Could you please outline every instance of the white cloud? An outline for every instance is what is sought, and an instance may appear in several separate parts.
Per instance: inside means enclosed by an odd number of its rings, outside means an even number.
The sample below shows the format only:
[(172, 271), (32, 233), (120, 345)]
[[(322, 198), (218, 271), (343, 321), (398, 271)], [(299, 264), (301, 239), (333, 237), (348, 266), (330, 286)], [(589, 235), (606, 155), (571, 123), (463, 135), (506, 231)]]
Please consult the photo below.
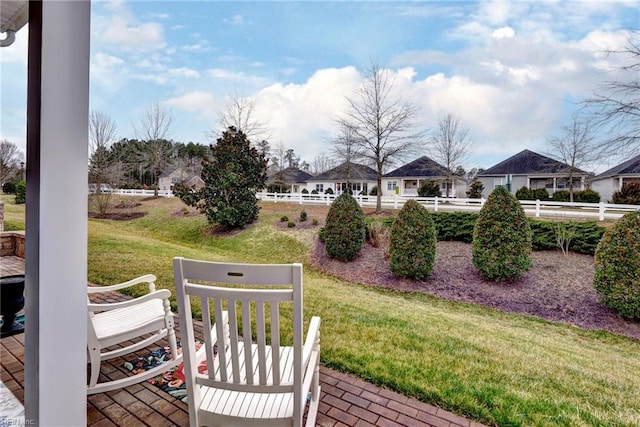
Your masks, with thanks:
[(233, 16), (232, 17), (223, 19), (223, 23), (224, 22), (231, 25), (237, 26), (245, 24), (244, 18), (241, 14), (237, 14)]
[(209, 116), (216, 112), (220, 103), (220, 101), (211, 92), (195, 91), (171, 98), (162, 103), (166, 105), (190, 112), (201, 112), (206, 115)]
[(98, 40), (98, 44), (114, 45), (119, 49), (125, 50), (129, 49), (150, 50), (156, 49), (164, 46), (164, 31), (161, 24), (154, 22), (138, 22), (138, 20), (130, 11), (124, 2), (108, 2), (104, 3), (104, 9), (111, 13), (107, 15), (103, 15), (97, 14), (92, 17), (92, 36)]
[(180, 67), (182, 68), (177, 68), (171, 69), (168, 71), (169, 75), (173, 77), (194, 78), (200, 78), (201, 76), (199, 72), (195, 70), (185, 67)]
[(266, 123), (271, 132), (270, 142), (274, 145), (281, 142), (287, 147), (293, 148), (297, 154), (309, 162), (317, 155), (328, 150), (329, 138), (335, 129), (334, 119), (343, 111), (345, 104), (345, 95), (353, 93), (361, 79), (355, 67), (346, 67), (338, 69), (334, 68), (318, 70), (303, 84), (273, 84), (258, 92), (253, 98), (256, 105), (255, 111), (259, 120)]
[(492, 36), (495, 39), (509, 38), (514, 37), (515, 33), (515, 32), (512, 27), (507, 26), (506, 27), (502, 27), (493, 31)]
[(203, 52), (207, 51), (211, 49), (210, 43), (206, 40), (202, 39), (197, 42), (193, 44), (181, 46), (179, 49), (186, 52), (197, 53)]

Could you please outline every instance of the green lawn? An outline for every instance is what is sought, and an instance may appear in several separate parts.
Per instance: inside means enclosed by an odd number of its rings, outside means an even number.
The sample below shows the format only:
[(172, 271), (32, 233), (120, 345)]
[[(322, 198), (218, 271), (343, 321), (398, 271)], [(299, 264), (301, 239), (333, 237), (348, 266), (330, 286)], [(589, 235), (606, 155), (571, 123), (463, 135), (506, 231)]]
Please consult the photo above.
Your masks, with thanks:
[(15, 205), (15, 195), (5, 194), (0, 193), (0, 203), (4, 203), (4, 231), (24, 230), (25, 226), (25, 204)]
[[(145, 218), (129, 221), (89, 220), (89, 280), (99, 284), (109, 284), (149, 272), (158, 275), (158, 287), (173, 289), (172, 256), (182, 256), (203, 259), (254, 262), (305, 262), (305, 316), (318, 315), (322, 317), (321, 356), (323, 364), (484, 423), (505, 426), (638, 426), (640, 421), (640, 342), (604, 332), (588, 332), (569, 326), (466, 304), (454, 303), (423, 295), (368, 288), (319, 273), (307, 264), (309, 247), (292, 237), (290, 231), (279, 231), (274, 226), (280, 214), (263, 215), (257, 224), (234, 236), (210, 237), (203, 216), (179, 217), (171, 215), (182, 207), (179, 200), (157, 199), (139, 207), (149, 213)], [(300, 206), (282, 204), (283, 213), (295, 218)]]

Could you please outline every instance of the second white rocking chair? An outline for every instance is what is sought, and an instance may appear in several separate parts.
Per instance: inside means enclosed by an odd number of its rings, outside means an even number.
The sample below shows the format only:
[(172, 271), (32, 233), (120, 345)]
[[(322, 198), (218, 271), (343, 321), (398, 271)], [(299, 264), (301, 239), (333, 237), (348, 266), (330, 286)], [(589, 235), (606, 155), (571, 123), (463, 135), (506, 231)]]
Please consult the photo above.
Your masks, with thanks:
[[(302, 426), (305, 408), (309, 402), (306, 426), (315, 425), (320, 395), (319, 376), (319, 317), (311, 318), (305, 340), (303, 332), (302, 264), (267, 265), (218, 263), (174, 258), (174, 268), (177, 300), (184, 346), (184, 361), (190, 421), (190, 426)], [(202, 310), (204, 344), (208, 374), (199, 373), (191, 306), (191, 297), (199, 299)], [(292, 307), (292, 317), (280, 315), (282, 306)], [(287, 346), (281, 345), (281, 339), (293, 342)], [(212, 313), (215, 317), (215, 323), (211, 322)]]
[[(99, 304), (88, 302), (88, 356), (91, 368), (88, 389), (88, 394), (100, 393), (129, 386), (151, 378), (176, 366), (182, 361), (182, 355), (178, 353), (176, 336), (174, 330), (174, 315), (171, 311), (169, 301), (170, 291), (166, 289), (155, 290), (155, 275), (145, 275), (120, 284), (100, 287), (87, 287), (88, 295), (123, 289), (145, 282), (150, 292), (140, 297), (120, 302)], [(111, 381), (98, 382), (101, 361), (125, 355), (145, 347), (166, 337), (169, 342), (171, 353), (171, 359), (156, 367), (139, 374)]]

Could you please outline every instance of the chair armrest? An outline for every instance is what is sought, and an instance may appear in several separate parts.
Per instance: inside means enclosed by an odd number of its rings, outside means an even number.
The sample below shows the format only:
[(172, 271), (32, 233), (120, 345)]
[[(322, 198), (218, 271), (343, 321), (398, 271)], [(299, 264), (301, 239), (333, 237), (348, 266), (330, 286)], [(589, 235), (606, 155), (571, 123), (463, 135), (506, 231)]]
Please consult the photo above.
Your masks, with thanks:
[(319, 316), (314, 316), (311, 320), (308, 329), (305, 341), (303, 348), (303, 367), (307, 366), (315, 345), (319, 340), (319, 331), (321, 320)]
[(155, 290), (155, 286), (156, 276), (152, 274), (147, 274), (122, 283), (106, 286), (95, 286), (87, 287), (87, 292), (90, 294), (100, 293), (105, 292), (118, 290), (130, 287), (142, 283), (149, 283), (149, 291), (152, 292)]
[(88, 303), (87, 307), (90, 312), (100, 312), (123, 308), (134, 306), (146, 301), (154, 299), (169, 299), (171, 292), (166, 289), (162, 289), (144, 295), (136, 298), (121, 302), (100, 304)]

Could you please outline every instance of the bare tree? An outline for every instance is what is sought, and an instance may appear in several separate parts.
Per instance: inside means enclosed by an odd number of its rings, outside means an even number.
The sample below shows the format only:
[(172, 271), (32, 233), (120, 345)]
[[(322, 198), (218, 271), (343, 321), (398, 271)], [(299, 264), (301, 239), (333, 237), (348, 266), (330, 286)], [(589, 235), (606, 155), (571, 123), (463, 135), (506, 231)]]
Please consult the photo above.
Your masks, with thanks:
[(280, 172), (285, 169), (285, 166), (287, 149), (283, 143), (279, 141), (275, 146), (273, 150), (272, 158), (271, 159), (272, 163), (272, 167), (276, 168), (276, 172)]
[(573, 202), (574, 190), (574, 178), (577, 172), (583, 167), (589, 164), (598, 157), (596, 150), (594, 150), (594, 138), (588, 121), (578, 115), (574, 115), (570, 124), (563, 126), (559, 136), (553, 137), (547, 139), (547, 144), (549, 148), (549, 155), (569, 166), (569, 186), (570, 202)]
[(590, 115), (592, 122), (592, 128), (599, 128), (606, 138), (597, 145), (603, 155), (612, 156), (640, 153), (640, 31), (630, 31), (626, 46), (622, 49), (606, 51), (608, 55), (620, 59), (622, 63), (613, 70), (617, 78), (602, 83), (593, 96), (582, 101), (582, 105)]
[(449, 197), (451, 188), (453, 187), (453, 177), (456, 173), (454, 170), (462, 164), (470, 154), (473, 142), (468, 128), (464, 127), (459, 118), (450, 113), (439, 120), (438, 127), (430, 137), (431, 154), (434, 160), (438, 161), (441, 165), (445, 167), (446, 185), (446, 197)]
[(145, 141), (140, 152), (138, 153), (140, 161), (146, 165), (152, 172), (154, 186), (156, 184), (159, 174), (172, 162), (172, 144), (167, 140), (173, 120), (173, 116), (169, 110), (163, 107), (156, 102), (150, 105), (142, 114), (138, 126), (134, 124), (134, 128), (139, 138)]
[(352, 128), (356, 136), (356, 140), (365, 159), (376, 168), (378, 194), (377, 192), (376, 213), (381, 213), (381, 185), (383, 172), (385, 168), (414, 151), (422, 136), (422, 132), (415, 132), (416, 126), (414, 121), (418, 112), (417, 107), (397, 96), (393, 96), (392, 92), (394, 81), (389, 72), (381, 69), (375, 64), (371, 64), (367, 77), (360, 89), (359, 95), (352, 98), (347, 97), (347, 110), (343, 122), (345, 126)]
[(19, 163), (23, 161), (24, 157), (22, 151), (13, 143), (5, 139), (0, 140), (0, 186), (11, 179), (19, 169)]
[(362, 147), (358, 142), (358, 136), (354, 128), (344, 121), (338, 121), (338, 131), (331, 143), (330, 152), (333, 158), (339, 163), (343, 163), (346, 165), (347, 181), (347, 186), (350, 187), (351, 173), (352, 165), (363, 158)]
[(147, 141), (156, 141), (166, 139), (169, 135), (171, 126), (173, 122), (173, 117), (170, 111), (156, 102), (150, 105), (142, 114), (139, 119), (139, 123), (137, 126), (134, 122), (134, 130), (139, 139)]
[(116, 131), (117, 127), (115, 121), (106, 114), (98, 111), (92, 110), (89, 115), (89, 137), (90, 157), (89, 166), (90, 178), (92, 182), (96, 183), (96, 192), (101, 193), (101, 184), (106, 183), (111, 181), (111, 171), (113, 163), (110, 153), (110, 147), (116, 138)]
[[(233, 126), (236, 130), (244, 133), (250, 141), (255, 142), (263, 140), (269, 137), (266, 123), (260, 121), (256, 118), (255, 109), (255, 102), (250, 98), (237, 94), (229, 96), (224, 107), (218, 111), (218, 123), (221, 129), (225, 130)], [(219, 137), (219, 132), (213, 130), (209, 133), (209, 137), (214, 139)]]
[(315, 156), (312, 162), (312, 169), (314, 176), (325, 172), (329, 170), (335, 166), (335, 159), (331, 156), (322, 153)]

